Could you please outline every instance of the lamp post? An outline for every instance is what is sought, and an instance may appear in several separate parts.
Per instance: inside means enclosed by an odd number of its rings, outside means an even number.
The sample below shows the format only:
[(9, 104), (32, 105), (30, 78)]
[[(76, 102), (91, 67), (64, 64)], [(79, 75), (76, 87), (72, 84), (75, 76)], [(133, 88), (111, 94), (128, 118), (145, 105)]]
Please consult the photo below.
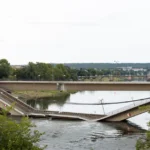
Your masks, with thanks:
[(132, 100), (135, 107), (135, 104), (133, 100), (133, 97), (131, 97)]
[(111, 68), (110, 71), (110, 76), (109, 74), (110, 78), (110, 79), (108, 80), (113, 81), (113, 73), (111, 72), (113, 72)]
[(40, 75), (41, 77), (40, 73), (38, 76), (38, 80), (40, 80)]
[(53, 65), (52, 67), (52, 76), (51, 74), (52, 78), (52, 82), (54, 80), (53, 75)]
[(54, 77), (52, 73), (52, 82), (54, 79)]
[(63, 75), (63, 80), (65, 80), (66, 75)]
[(103, 100), (103, 99), (100, 100), (102, 107), (104, 115), (105, 113), (104, 107), (102, 102)]
[(16, 80), (16, 73), (14, 76), (14, 80)]
[(118, 61), (114, 61), (116, 64), (115, 71), (116, 77), (117, 79), (117, 66), (119, 62)]

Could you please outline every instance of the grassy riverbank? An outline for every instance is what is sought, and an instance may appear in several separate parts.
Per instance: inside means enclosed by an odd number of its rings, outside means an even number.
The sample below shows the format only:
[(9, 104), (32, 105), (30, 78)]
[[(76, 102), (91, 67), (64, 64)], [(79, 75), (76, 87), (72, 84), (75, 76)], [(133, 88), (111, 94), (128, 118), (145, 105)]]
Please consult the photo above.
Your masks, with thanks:
[(13, 95), (25, 101), (28, 100), (35, 99), (39, 99), (43, 98), (44, 99), (53, 98), (57, 98), (68, 97), (71, 93), (75, 93), (75, 91), (47, 91), (41, 90), (43, 91), (16, 91), (12, 92)]

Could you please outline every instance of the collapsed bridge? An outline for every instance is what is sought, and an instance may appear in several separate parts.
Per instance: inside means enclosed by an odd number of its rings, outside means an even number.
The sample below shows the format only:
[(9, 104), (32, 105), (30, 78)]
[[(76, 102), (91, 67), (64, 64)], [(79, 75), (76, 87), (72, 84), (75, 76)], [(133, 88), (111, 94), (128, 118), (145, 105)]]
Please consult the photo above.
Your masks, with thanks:
[[(146, 98), (142, 99), (134, 100), (134, 103), (131, 104), (122, 108), (115, 110), (106, 114), (92, 114), (80, 113), (68, 112), (52, 111), (38, 110), (30, 106), (24, 102), (19, 99), (15, 97), (10, 93), (9, 93), (5, 90), (1, 88), (0, 89), (0, 108), (5, 109), (6, 109), (6, 106), (10, 106), (14, 104), (13, 103), (15, 104), (13, 109), (11, 110), (10, 111), (11, 115), (18, 116), (40, 117), (47, 117), (53, 119), (67, 119), (76, 120), (95, 121), (123, 121), (130, 118), (140, 114), (146, 112), (150, 110), (150, 107), (146, 107), (150, 105), (150, 98)], [(100, 103), (98, 104), (94, 104), (97, 105), (107, 105), (104, 103)], [(142, 106), (147, 106), (143, 108), (145, 109), (140, 109), (138, 108)], [(126, 101), (126, 103), (129, 102), (131, 101)]]

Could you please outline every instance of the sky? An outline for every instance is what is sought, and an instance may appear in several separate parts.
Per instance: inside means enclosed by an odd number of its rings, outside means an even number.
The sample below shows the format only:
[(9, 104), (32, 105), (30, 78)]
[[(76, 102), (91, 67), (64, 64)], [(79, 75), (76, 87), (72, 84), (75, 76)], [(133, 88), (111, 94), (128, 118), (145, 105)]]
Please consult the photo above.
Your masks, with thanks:
[(0, 0), (0, 59), (6, 58), (12, 65), (26, 64), (29, 62), (61, 63), (103, 63), (108, 62), (112, 63), (119, 62), (117, 63), (132, 62), (150, 62), (150, 4), (150, 0), (12, 0)]

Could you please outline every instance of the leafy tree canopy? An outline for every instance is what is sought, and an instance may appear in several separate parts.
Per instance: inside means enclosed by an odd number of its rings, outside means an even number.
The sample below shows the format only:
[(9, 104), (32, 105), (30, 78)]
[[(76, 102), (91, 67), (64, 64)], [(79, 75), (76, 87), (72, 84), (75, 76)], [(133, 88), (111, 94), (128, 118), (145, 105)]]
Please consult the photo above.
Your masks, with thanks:
[(11, 69), (10, 63), (5, 59), (1, 59), (0, 62), (0, 78), (6, 78), (10, 75)]
[(36, 130), (32, 132), (31, 129), (33, 126), (29, 120), (28, 118), (24, 118), (19, 122), (17, 122), (9, 118), (5, 115), (0, 115), (0, 150), (44, 150), (44, 148), (40, 148), (37, 144), (38, 141), (39, 143), (40, 137), (42, 134), (38, 131)]

